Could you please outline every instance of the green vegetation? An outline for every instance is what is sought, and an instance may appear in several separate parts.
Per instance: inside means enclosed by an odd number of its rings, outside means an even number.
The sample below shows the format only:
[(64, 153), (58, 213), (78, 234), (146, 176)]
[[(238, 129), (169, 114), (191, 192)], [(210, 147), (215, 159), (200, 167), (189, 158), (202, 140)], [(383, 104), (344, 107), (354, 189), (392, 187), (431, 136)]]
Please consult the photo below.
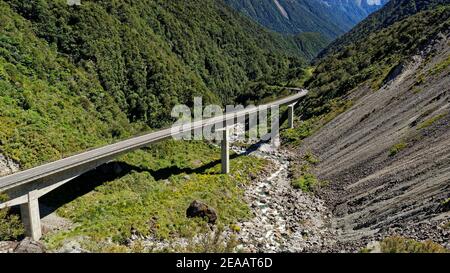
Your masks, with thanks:
[(312, 168), (320, 162), (320, 161), (312, 152), (308, 151), (299, 162), (293, 162), (290, 168), (290, 172), (292, 177), (291, 182), (292, 186), (296, 189), (299, 189), (305, 192), (313, 192), (319, 188), (327, 184), (327, 181), (320, 181), (311, 171)]
[[(16, 240), (24, 235), (24, 229), (20, 220), (17, 215), (13, 215), (9, 213), (9, 209), (0, 209), (0, 241)], [(0, 194), (0, 203), (7, 201), (9, 199), (4, 194)]]
[(350, 31), (334, 41), (327, 49), (322, 52), (322, 56), (338, 51), (353, 43), (357, 43), (366, 39), (370, 34), (378, 32), (381, 30), (389, 27), (396, 23), (416, 14), (424, 11), (434, 9), (441, 5), (449, 4), (450, 0), (390, 0), (384, 7), (367, 18)]
[(58, 159), (76, 152), (110, 142), (116, 139), (126, 137), (133, 133), (138, 126), (130, 126), (125, 116), (114, 101), (91, 74), (71, 64), (68, 59), (61, 56), (45, 42), (37, 38), (33, 33), (33, 27), (18, 15), (13, 13), (6, 3), (0, 1), (0, 141), (0, 152), (19, 163), (22, 168), (27, 168), (48, 161)]
[(304, 157), (304, 160), (311, 165), (315, 165), (319, 163), (321, 161), (311, 152), (307, 152)]
[(293, 145), (297, 145), (301, 143), (302, 140), (312, 135), (315, 131), (314, 120), (310, 119), (302, 122), (300, 124), (296, 124), (294, 128), (290, 129), (284, 130), (281, 132), (281, 136), (283, 140), (283, 143), (289, 143)]
[(88, 70), (92, 78), (97, 78), (106, 92), (111, 95), (130, 121), (142, 121), (153, 128), (159, 127), (171, 122), (170, 111), (175, 104), (191, 105), (194, 96), (203, 96), (205, 102), (234, 103), (237, 97), (243, 94), (248, 83), (255, 82), (264, 82), (273, 85), (286, 81), (291, 69), (303, 65), (302, 52), (298, 43), (281, 35), (267, 31), (250, 20), (236, 13), (230, 8), (220, 1), (145, 0), (132, 3), (128, 1), (98, 1), (84, 0), (81, 6), (68, 6), (65, 0), (35, 0), (31, 1), (5, 0), (16, 12), (31, 21), (38, 37), (45, 39), (52, 47), (75, 63), (77, 67)]
[(305, 192), (313, 192), (315, 188), (319, 183), (318, 179), (314, 175), (310, 173), (307, 173), (303, 175), (294, 180), (292, 180), (292, 186), (296, 189), (300, 189)]
[(299, 51), (301, 52), (305, 59), (310, 60), (314, 59), (322, 49), (326, 47), (330, 43), (330, 39), (319, 33), (313, 32), (304, 32), (293, 36), (289, 36), (286, 38), (292, 40), (295, 45), (297, 46)]
[(82, 6), (69, 7), (65, 0), (51, 1), (38, 0), (28, 1), (5, 0), (0, 3), (0, 151), (20, 164), (21, 168), (28, 168), (44, 162), (62, 158), (77, 152), (128, 137), (144, 130), (162, 126), (171, 122), (170, 109), (177, 103), (191, 104), (195, 95), (203, 96), (206, 102), (229, 103), (238, 98), (243, 101), (282, 94), (281, 89), (273, 86), (295, 75), (294, 71), (302, 65), (301, 54), (297, 44), (282, 37), (264, 30), (249, 20), (241, 17), (218, 1), (141, 1), (134, 3), (115, 1), (84, 1)]
[(220, 150), (202, 142), (181, 142), (169, 141), (123, 156), (120, 161), (136, 167), (138, 171), (132, 171), (122, 177), (107, 183), (63, 206), (57, 211), (59, 215), (70, 219), (77, 225), (73, 229), (48, 236), (45, 240), (50, 247), (58, 247), (66, 238), (89, 238), (82, 242), (86, 248), (95, 251), (105, 251), (105, 247), (112, 247), (105, 242), (112, 237), (112, 246), (121, 246), (133, 228), (140, 234), (168, 240), (178, 237), (192, 238), (196, 234), (204, 231), (206, 223), (203, 219), (190, 219), (185, 217), (186, 209), (193, 200), (201, 200), (217, 210), (219, 225), (231, 226), (239, 221), (250, 217), (249, 207), (243, 200), (243, 186), (251, 182), (266, 166), (266, 161), (250, 157), (239, 157), (231, 161), (231, 175), (220, 175)]
[[(279, 1), (279, 3), (285, 10), (287, 15), (282, 14), (275, 1), (236, 0), (225, 0), (226, 3), (233, 7), (238, 11), (252, 18), (261, 24), (275, 31), (283, 33), (294, 34), (309, 32), (319, 33), (328, 39), (332, 40), (349, 30), (372, 12), (381, 7), (377, 5), (358, 5), (356, 1), (337, 1), (333, 0), (323, 1), (298, 0), (292, 1)], [(384, 4), (387, 0), (380, 1)]]
[(431, 74), (433, 75), (437, 75), (448, 69), (450, 66), (450, 54), (447, 58), (440, 63), (438, 64), (432, 69)]
[[(405, 58), (413, 54), (438, 33), (450, 28), (450, 6), (446, 5), (423, 11), (408, 17), (403, 15), (399, 17), (399, 21), (394, 21), (380, 28), (363, 35), (349, 34), (347, 43), (336, 50), (332, 50), (315, 64), (314, 76), (304, 85), (311, 91), (309, 96), (303, 104), (302, 112), (305, 119), (331, 112), (329, 101), (338, 98), (343, 98), (356, 88), (361, 86), (372, 87), (375, 91), (390, 78)], [(369, 22), (377, 17), (371, 17), (366, 20)], [(398, 4), (398, 0), (390, 3)], [(396, 20), (395, 16), (388, 20)], [(366, 26), (365, 22), (359, 26)], [(409, 0), (403, 2), (413, 2)], [(389, 8), (389, 4), (384, 10)]]
[(400, 152), (407, 148), (408, 146), (408, 144), (406, 142), (402, 141), (402, 142), (395, 144), (389, 151), (389, 156), (392, 157), (396, 155)]
[(286, 84), (289, 86), (300, 87), (304, 87), (306, 82), (310, 80), (313, 75), (314, 69), (314, 67), (310, 67), (304, 68), (300, 67), (297, 69), (292, 71), (293, 75), (289, 78), (293, 78)]
[(431, 241), (420, 242), (402, 237), (398, 236), (390, 237), (384, 239), (381, 243), (381, 249), (383, 253), (450, 253), (450, 251), (442, 246)]
[[(252, 95), (257, 101), (284, 89), (277, 87), (296, 75), (304, 61), (297, 42), (267, 31), (250, 21), (236, 14), (218, 1), (113, 1), (83, 1), (82, 6), (69, 7), (65, 0), (50, 1), (40, 0), (26, 1), (0, 0), (0, 152), (20, 164), (22, 169), (65, 157), (81, 151), (116, 141), (171, 122), (170, 109), (177, 103), (191, 104), (195, 95), (203, 96), (205, 102), (229, 103), (239, 99), (247, 102)], [(74, 221), (76, 225), (74, 229), (50, 235), (45, 239), (49, 246), (57, 247), (66, 239), (82, 236), (88, 249), (102, 251), (123, 250), (123, 242), (130, 234), (132, 226), (140, 233), (170, 239), (180, 236), (190, 237), (205, 230), (205, 222), (200, 219), (186, 219), (185, 209), (193, 199), (202, 200), (216, 209), (219, 215), (219, 225), (229, 226), (250, 216), (248, 207), (242, 200), (243, 187), (263, 170), (266, 161), (247, 157), (237, 158), (232, 161), (232, 176), (219, 175), (218, 150), (204, 143), (181, 144), (174, 142), (166, 142), (151, 148), (131, 153), (118, 160), (131, 166), (133, 171), (100, 185), (96, 189), (61, 207), (57, 213)], [(1, 210), (0, 239), (13, 239), (23, 234), (17, 216), (9, 215), (8, 210)], [(253, 85), (250, 94), (244, 88)]]
[(418, 125), (417, 128), (420, 130), (425, 129), (431, 126), (437, 122), (442, 119), (446, 116), (447, 116), (447, 113), (443, 114), (440, 114), (430, 118)]

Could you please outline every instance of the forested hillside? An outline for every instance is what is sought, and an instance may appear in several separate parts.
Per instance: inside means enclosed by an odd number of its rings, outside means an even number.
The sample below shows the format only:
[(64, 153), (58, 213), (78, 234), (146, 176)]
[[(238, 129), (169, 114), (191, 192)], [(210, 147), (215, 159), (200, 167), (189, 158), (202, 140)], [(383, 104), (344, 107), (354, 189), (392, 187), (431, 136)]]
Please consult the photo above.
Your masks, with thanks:
[(50, 1), (38, 0), (28, 1), (6, 0), (0, 2), (1, 13), (0, 30), (0, 94), (2, 99), (0, 132), (1, 136), (0, 152), (26, 167), (50, 160), (54, 160), (78, 151), (132, 135), (145, 128), (156, 128), (172, 122), (170, 115), (171, 108), (178, 103), (190, 104), (194, 96), (202, 96), (206, 102), (229, 103), (239, 97), (245, 100), (251, 92), (260, 92), (259, 86), (276, 85), (297, 74), (310, 50), (310, 43), (283, 37), (265, 30), (251, 21), (236, 14), (233, 10), (217, 1), (83, 1), (82, 6), (68, 6), (66, 0)]
[(50, 46), (65, 56), (78, 67), (88, 71), (93, 77), (98, 78), (104, 90), (109, 93), (131, 121), (143, 121), (152, 127), (158, 127), (168, 122), (169, 112), (173, 105), (180, 103), (190, 103), (195, 95), (203, 96), (205, 101), (224, 103), (233, 102), (237, 96), (244, 92), (247, 83), (257, 81), (263, 81), (275, 84), (284, 80), (291, 68), (299, 66), (305, 57), (300, 48), (309, 48), (302, 43), (265, 30), (251, 21), (239, 15), (219, 1), (210, 0), (202, 1), (149, 1), (83, 1), (82, 6), (68, 6), (65, 0), (50, 1), (38, 0), (30, 1), (4, 0), (13, 10), (31, 22), (37, 36), (46, 40)]
[(419, 12), (425, 10), (432, 9), (439, 5), (450, 3), (450, 0), (396, 0), (392, 0), (387, 3), (385, 7), (371, 15), (365, 20), (350, 31), (330, 44), (320, 55), (324, 56), (333, 51), (339, 50), (345, 46), (363, 39), (372, 33), (378, 31)]
[[(449, 20), (450, 14), (448, 6), (432, 9), (433, 5), (427, 7), (422, 4), (428, 1), (417, 1), (424, 11), (418, 14), (409, 16), (398, 16), (398, 21), (393, 21), (385, 27), (377, 23), (375, 28), (378, 30), (367, 35), (357, 31), (363, 26), (368, 25), (380, 14), (392, 14), (399, 10), (397, 5), (392, 5), (393, 1), (373, 17), (369, 18), (348, 35), (348, 40), (344, 41), (345, 46), (329, 52), (326, 56), (317, 61), (315, 72), (305, 86), (313, 91), (310, 98), (305, 104), (304, 113), (305, 117), (324, 114), (332, 110), (334, 99), (343, 97), (355, 88), (364, 83), (369, 83), (373, 90), (377, 90), (387, 81), (397, 66), (401, 65), (405, 59), (415, 53), (440, 32), (449, 28), (450, 24)], [(416, 1), (401, 1), (403, 5), (411, 7), (416, 5)]]
[(121, 138), (130, 135), (133, 131), (126, 117), (110, 94), (106, 92), (95, 75), (92, 64), (86, 64), (86, 69), (79, 68), (72, 64), (69, 59), (58, 54), (56, 47), (51, 47), (45, 42), (35, 36), (32, 25), (21, 17), (13, 12), (5, 2), (0, 1), (0, 153), (4, 154), (20, 164), (23, 169), (40, 163), (61, 158), (75, 152), (106, 143), (114, 138)]

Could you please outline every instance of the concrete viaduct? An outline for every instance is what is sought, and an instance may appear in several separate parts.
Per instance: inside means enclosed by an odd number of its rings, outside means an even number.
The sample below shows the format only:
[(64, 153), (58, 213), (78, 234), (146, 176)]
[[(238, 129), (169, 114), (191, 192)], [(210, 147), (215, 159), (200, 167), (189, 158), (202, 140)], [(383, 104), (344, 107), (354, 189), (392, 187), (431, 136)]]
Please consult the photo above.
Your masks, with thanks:
[[(0, 193), (6, 193), (11, 200), (0, 204), (0, 209), (8, 207), (20, 205), (21, 216), (27, 235), (37, 241), (41, 238), (42, 234), (39, 207), (39, 198), (79, 176), (102, 165), (111, 161), (118, 156), (170, 138), (174, 137), (174, 131), (178, 131), (179, 135), (187, 133), (184, 125), (161, 130), (81, 153), (67, 158), (22, 171), (0, 178)], [(222, 173), (227, 174), (229, 170), (229, 131), (227, 126), (235, 123), (236, 119), (259, 113), (260, 109), (269, 109), (276, 106), (288, 106), (288, 119), (289, 127), (293, 129), (294, 117), (294, 107), (299, 100), (307, 95), (308, 91), (296, 89), (298, 93), (294, 95), (263, 105), (225, 114), (221, 116), (191, 123), (189, 131), (198, 130), (207, 126), (213, 126), (217, 130), (223, 130), (223, 136), (221, 150)]]

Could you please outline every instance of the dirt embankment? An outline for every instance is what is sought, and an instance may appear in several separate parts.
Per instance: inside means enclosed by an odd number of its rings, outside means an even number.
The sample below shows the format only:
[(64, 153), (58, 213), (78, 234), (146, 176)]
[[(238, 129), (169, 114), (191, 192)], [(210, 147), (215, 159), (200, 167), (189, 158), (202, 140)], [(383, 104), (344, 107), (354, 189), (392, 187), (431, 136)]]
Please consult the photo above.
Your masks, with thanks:
[(320, 195), (333, 210), (335, 227), (343, 230), (340, 239), (344, 244), (364, 245), (369, 241), (390, 234), (399, 234), (421, 240), (430, 239), (449, 247), (449, 231), (445, 225), (450, 219), (450, 212), (444, 202), (450, 198), (450, 70), (448, 65), (450, 53), (450, 40), (448, 35), (441, 35), (419, 54), (403, 64), (384, 87), (377, 91), (373, 91), (365, 85), (352, 92), (349, 98), (354, 102), (353, 107), (326, 125), (316, 134), (303, 142), (300, 153), (311, 151), (322, 160), (315, 171), (320, 179), (330, 181), (330, 186), (321, 190)]

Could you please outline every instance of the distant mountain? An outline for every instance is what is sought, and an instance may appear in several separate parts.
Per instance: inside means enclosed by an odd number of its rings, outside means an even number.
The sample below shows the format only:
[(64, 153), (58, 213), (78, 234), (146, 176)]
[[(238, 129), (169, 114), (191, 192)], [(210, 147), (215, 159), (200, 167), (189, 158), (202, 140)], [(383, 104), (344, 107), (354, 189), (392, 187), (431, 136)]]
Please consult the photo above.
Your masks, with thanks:
[(331, 40), (350, 30), (354, 26), (370, 14), (383, 6), (389, 0), (223, 0), (228, 4), (237, 10), (249, 16), (268, 28), (278, 32), (292, 34), (297, 34), (305, 32), (318, 32)]
[(449, 4), (450, 0), (391, 0), (380, 10), (371, 15), (365, 20), (359, 24), (353, 29), (341, 37), (336, 40), (321, 53), (321, 56), (325, 56), (332, 51), (336, 51), (345, 46), (366, 38), (369, 34), (389, 26), (410, 16), (425, 10), (432, 9), (438, 5)]

